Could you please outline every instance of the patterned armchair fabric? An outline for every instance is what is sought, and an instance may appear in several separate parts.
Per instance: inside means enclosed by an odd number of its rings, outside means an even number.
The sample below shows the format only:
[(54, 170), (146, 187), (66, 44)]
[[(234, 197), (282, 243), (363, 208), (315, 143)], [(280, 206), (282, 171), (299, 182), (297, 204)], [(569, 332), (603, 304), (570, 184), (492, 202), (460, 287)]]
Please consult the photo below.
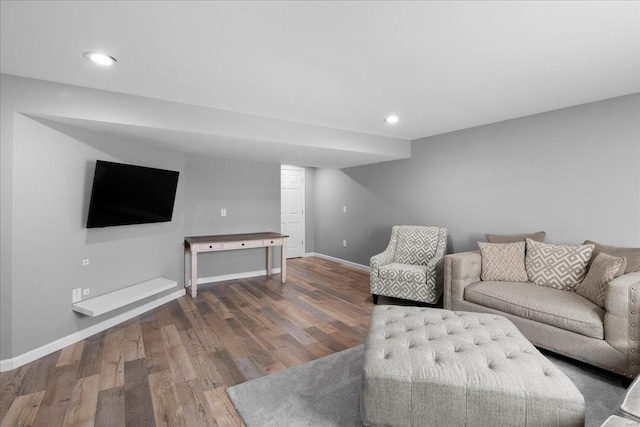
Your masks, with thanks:
[(446, 254), (447, 232), (446, 228), (417, 226), (393, 226), (390, 241), (385, 251), (372, 257), (370, 261), (370, 286), (371, 292), (374, 296), (374, 302), (377, 301), (377, 295), (382, 295), (405, 299), (430, 303), (436, 303), (443, 292), (443, 272), (444, 258)]

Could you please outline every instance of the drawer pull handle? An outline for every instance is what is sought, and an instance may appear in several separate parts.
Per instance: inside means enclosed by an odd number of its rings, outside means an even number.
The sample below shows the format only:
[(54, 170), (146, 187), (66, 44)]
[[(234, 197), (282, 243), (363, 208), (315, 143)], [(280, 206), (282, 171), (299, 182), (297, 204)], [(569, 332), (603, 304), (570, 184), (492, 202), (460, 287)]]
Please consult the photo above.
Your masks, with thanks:
[(246, 245), (244, 244), (246, 243), (242, 243), (242, 246)]
[(273, 241), (270, 242), (273, 243)]
[(212, 245), (210, 245), (209, 248), (212, 248)]

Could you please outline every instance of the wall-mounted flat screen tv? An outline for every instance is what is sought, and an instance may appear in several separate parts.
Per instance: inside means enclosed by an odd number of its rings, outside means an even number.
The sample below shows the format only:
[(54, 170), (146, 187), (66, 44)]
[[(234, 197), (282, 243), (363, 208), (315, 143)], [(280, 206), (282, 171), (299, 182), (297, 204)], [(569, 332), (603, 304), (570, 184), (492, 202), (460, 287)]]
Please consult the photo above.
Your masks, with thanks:
[(177, 187), (179, 172), (97, 160), (87, 222), (87, 228), (92, 228), (171, 221)]

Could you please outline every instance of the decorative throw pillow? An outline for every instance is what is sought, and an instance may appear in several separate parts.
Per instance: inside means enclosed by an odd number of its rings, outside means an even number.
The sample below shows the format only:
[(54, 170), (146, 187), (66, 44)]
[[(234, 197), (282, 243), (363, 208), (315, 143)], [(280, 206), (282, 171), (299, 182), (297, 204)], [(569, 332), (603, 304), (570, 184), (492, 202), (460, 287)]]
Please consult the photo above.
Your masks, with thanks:
[[(618, 271), (615, 273), (614, 277), (618, 277), (624, 274), (627, 266), (627, 261), (626, 257), (622, 257), (622, 262), (620, 266)], [(598, 254), (597, 255), (594, 249), (594, 254), (592, 254), (592, 262), (591, 260), (592, 263), (594, 259)], [(604, 255), (604, 252), (600, 252), (603, 253)]]
[(613, 257), (603, 253), (599, 253), (592, 262), (588, 272), (583, 282), (579, 284), (576, 289), (576, 293), (592, 301), (601, 307), (604, 307), (605, 294), (609, 281), (611, 281), (620, 268), (623, 262), (622, 258)]
[(630, 248), (602, 245), (587, 239), (583, 244), (591, 244), (595, 245), (593, 256), (593, 260), (600, 253), (602, 252), (608, 255), (621, 258), (626, 258), (627, 263), (623, 273), (617, 274), (619, 275), (633, 272), (640, 271), (640, 248)]
[(544, 242), (546, 237), (546, 231), (539, 231), (539, 232), (523, 234), (505, 235), (489, 234), (485, 234), (486, 239), (490, 243), (510, 243), (524, 241), (528, 238), (540, 242)]
[(481, 279), (484, 281), (502, 281), (525, 282), (528, 280), (524, 262), (525, 256), (525, 241), (521, 242), (498, 244), (478, 242), (481, 255)]
[(529, 281), (541, 285), (563, 290), (574, 291), (576, 287), (583, 279), (586, 273), (586, 269), (595, 245), (582, 245), (576, 246), (547, 244), (528, 239), (526, 241), (527, 251), (525, 261), (526, 270)]

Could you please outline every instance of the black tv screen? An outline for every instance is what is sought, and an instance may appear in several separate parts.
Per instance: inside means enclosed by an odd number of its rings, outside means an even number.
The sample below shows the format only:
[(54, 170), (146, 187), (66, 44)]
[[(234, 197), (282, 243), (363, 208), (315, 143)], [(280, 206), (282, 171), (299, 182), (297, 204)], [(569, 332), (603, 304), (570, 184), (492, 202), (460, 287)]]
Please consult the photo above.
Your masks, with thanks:
[(87, 228), (91, 228), (171, 221), (179, 173), (180, 172), (97, 160), (87, 223)]

